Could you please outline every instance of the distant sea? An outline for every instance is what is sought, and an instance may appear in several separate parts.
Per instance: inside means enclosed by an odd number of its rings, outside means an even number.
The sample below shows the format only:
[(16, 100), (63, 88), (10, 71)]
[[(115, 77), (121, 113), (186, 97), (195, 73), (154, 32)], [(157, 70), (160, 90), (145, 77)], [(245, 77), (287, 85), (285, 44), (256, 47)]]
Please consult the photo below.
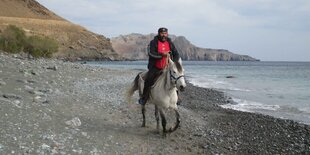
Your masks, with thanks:
[[(215, 89), (226, 93), (226, 95), (231, 97), (235, 103), (223, 105), (222, 107), (243, 111), (258, 113), (286, 119), (290, 119), (307, 124), (310, 124), (310, 62), (272, 62), (230, 61), (183, 61), (183, 65), (185, 69), (186, 78), (188, 81), (196, 86)], [(107, 68), (122, 69), (146, 69), (147, 63), (146, 61), (131, 61), (109, 62), (104, 61), (102, 62), (87, 62), (87, 64), (99, 66)], [(233, 76), (233, 78), (227, 78), (227, 76)]]

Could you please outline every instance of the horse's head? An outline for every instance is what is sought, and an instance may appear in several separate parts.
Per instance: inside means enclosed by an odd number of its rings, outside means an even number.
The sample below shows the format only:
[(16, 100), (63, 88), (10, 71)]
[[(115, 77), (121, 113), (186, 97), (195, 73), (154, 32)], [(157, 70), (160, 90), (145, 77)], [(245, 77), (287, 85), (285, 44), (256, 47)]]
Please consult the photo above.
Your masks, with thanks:
[(186, 86), (186, 84), (184, 76), (184, 70), (182, 66), (182, 61), (180, 57), (177, 62), (173, 62), (169, 57), (169, 69), (171, 82), (176, 85), (177, 89), (181, 91), (185, 91), (184, 90)]

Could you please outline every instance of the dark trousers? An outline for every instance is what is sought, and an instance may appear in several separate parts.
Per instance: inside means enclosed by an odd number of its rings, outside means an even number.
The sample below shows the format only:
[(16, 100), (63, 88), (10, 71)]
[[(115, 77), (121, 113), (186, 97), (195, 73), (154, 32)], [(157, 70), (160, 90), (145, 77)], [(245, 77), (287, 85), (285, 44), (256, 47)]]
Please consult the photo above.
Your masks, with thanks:
[(142, 98), (145, 104), (149, 98), (150, 94), (151, 86), (154, 85), (154, 84), (156, 80), (162, 72), (161, 71), (163, 70), (158, 69), (155, 67), (151, 68), (150, 68), (148, 72), (144, 83), (144, 87), (143, 91)]

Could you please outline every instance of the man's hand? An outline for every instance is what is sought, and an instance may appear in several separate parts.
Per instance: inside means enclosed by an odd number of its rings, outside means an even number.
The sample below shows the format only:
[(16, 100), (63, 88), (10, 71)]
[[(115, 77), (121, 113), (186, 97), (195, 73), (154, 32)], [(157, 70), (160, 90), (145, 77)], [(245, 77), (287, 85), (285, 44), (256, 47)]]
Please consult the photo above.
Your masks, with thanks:
[(170, 55), (168, 51), (167, 53), (162, 53), (162, 56), (165, 57), (169, 56)]

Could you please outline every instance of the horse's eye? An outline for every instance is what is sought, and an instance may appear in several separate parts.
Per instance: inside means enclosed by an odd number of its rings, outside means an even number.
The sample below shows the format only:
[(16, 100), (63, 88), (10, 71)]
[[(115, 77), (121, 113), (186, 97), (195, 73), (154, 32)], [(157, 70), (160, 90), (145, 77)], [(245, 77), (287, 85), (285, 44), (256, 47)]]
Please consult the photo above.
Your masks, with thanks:
[(174, 74), (177, 72), (173, 71)]

